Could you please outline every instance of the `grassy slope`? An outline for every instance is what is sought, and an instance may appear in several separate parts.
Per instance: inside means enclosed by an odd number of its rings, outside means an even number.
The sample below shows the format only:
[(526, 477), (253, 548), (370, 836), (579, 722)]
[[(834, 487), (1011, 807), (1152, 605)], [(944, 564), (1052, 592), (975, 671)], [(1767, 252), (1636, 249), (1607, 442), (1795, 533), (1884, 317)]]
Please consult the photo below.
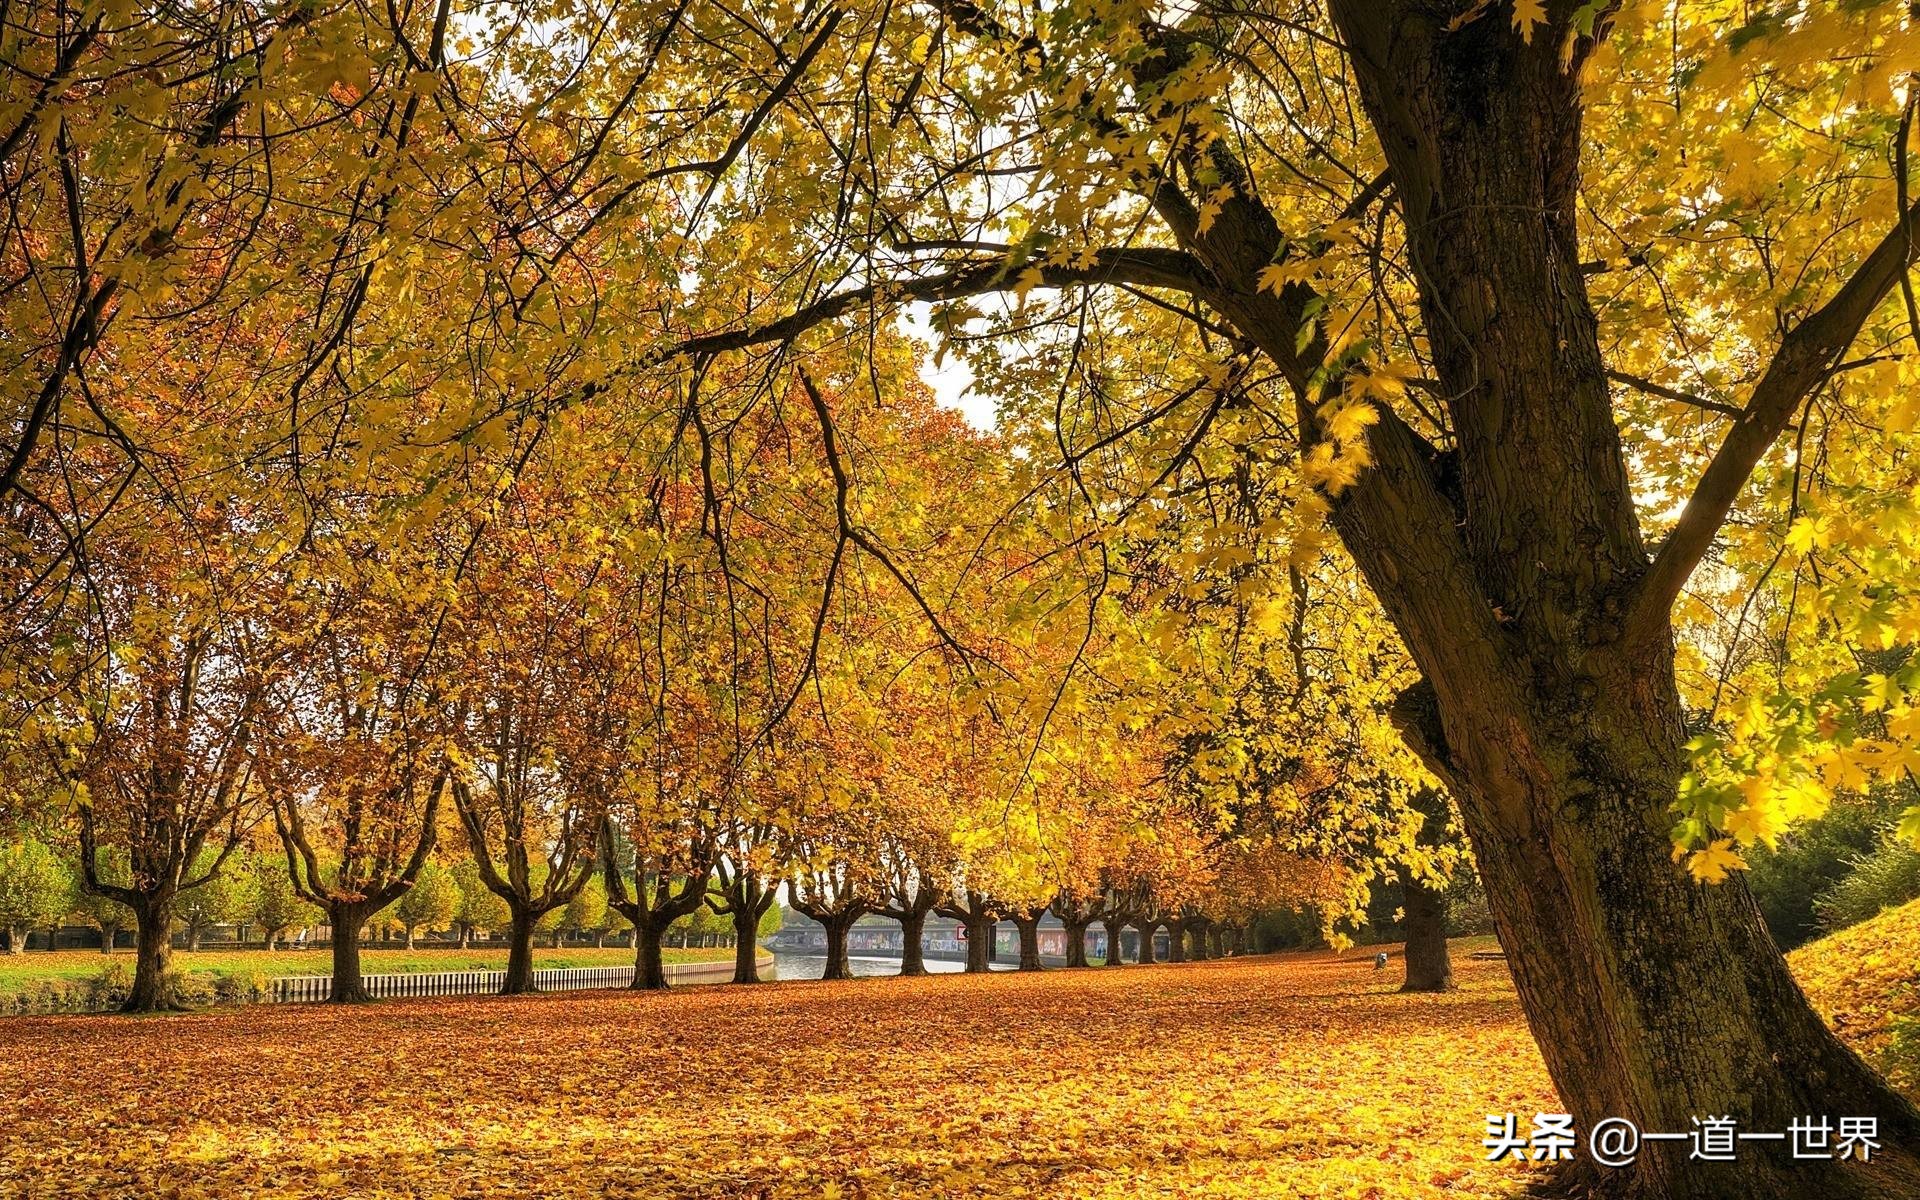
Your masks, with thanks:
[[(261, 974), (269, 977), (329, 974), (331, 957), (325, 948), (294, 951), (175, 951), (174, 962), (177, 969), (213, 973)], [(108, 957), (92, 949), (0, 955), (0, 991), (12, 991), (39, 979), (91, 977), (111, 962), (132, 970), (133, 952), (123, 949)], [(506, 949), (485, 947), (471, 950), (362, 950), (362, 969), (366, 974), (503, 969), (506, 959)], [(569, 948), (562, 950), (535, 948), (535, 968), (550, 968), (631, 965), (634, 951), (626, 948)], [(735, 951), (728, 949), (665, 950), (666, 962), (731, 960)]]
[(1848, 1042), (1872, 1060), (1886, 1050), (1891, 1021), (1900, 1016), (1920, 1016), (1920, 901), (1914, 901), (1810, 944), (1788, 955), (1792, 969), (1818, 1010)]

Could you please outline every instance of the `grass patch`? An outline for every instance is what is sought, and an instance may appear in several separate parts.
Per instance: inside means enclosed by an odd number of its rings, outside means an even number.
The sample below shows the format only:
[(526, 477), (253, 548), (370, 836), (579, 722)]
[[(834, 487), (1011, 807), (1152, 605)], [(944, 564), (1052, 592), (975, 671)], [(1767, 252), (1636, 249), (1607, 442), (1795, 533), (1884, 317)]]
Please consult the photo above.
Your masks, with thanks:
[[(331, 974), (330, 950), (324, 948), (267, 952), (222, 950), (174, 951), (173, 969), (199, 974), (239, 974), (271, 977)], [(77, 980), (95, 976), (110, 963), (121, 963), (131, 972), (134, 958), (131, 950), (123, 949), (110, 956), (95, 950), (32, 951), (18, 955), (0, 954), (0, 991), (16, 991), (43, 980)], [(456, 950), (361, 950), (362, 971), (367, 974), (497, 970), (505, 967), (507, 952), (504, 946)], [(593, 948), (535, 949), (536, 969), (632, 965), (634, 952), (629, 948)], [(734, 950), (726, 949), (667, 949), (666, 962), (732, 961)]]

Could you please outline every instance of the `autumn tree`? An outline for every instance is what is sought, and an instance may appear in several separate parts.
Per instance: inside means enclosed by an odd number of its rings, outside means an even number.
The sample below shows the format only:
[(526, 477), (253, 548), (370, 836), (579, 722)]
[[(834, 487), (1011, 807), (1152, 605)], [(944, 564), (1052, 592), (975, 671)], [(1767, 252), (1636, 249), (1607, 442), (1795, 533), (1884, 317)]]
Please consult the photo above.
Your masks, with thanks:
[[(131, 923), (131, 914), (124, 904), (109, 897), (76, 889), (73, 915), (100, 930), (102, 954), (113, 954), (119, 933)], [(96, 875), (110, 884), (125, 886), (128, 882), (128, 867), (126, 854), (111, 847), (97, 847), (96, 852)], [(80, 873), (76, 866), (72, 873), (77, 880)]]
[(44, 842), (31, 838), (24, 838), (0, 847), (0, 929), (7, 933), (9, 954), (23, 953), (31, 929), (51, 926), (67, 913), (72, 903), (74, 882), (56, 851)]
[(213, 925), (244, 922), (253, 907), (256, 885), (248, 868), (252, 865), (249, 856), (234, 857), (219, 870), (214, 869), (208, 852), (203, 851), (203, 861), (196, 864), (196, 873), (205, 875), (205, 881), (180, 893), (177, 907), (179, 924), (186, 930), (189, 950), (199, 951), (206, 930)]
[(469, 711), (462, 738), (470, 769), (454, 773), (449, 784), (479, 879), (508, 909), (509, 956), (502, 991), (509, 995), (533, 990), (532, 938), (541, 921), (567, 905), (592, 877), (615, 772), (613, 735), (621, 728), (611, 678), (592, 674), (591, 658), (574, 653), (591, 642), (601, 601), (594, 587), (598, 558), (563, 556), (558, 544), (567, 526), (547, 519), (552, 496), (531, 484), (514, 491), (515, 519), (498, 525), (479, 555), (462, 619), (467, 656)]
[(406, 949), (413, 949), (416, 930), (421, 928), (432, 929), (448, 925), (454, 916), (459, 898), (459, 889), (451, 871), (430, 861), (420, 869), (409, 888), (399, 898), (393, 906), (393, 915), (404, 931)]
[(458, 713), (441, 670), (445, 611), (439, 585), (452, 571), (434, 538), (417, 539), (397, 546), (376, 546), (366, 525), (343, 524), (303, 588), (315, 628), (302, 645), (287, 679), (292, 701), (273, 759), (273, 818), (295, 895), (324, 913), (331, 930), (332, 984), (328, 999), (336, 1004), (367, 1001), (360, 965), (361, 930), (408, 892), (428, 864), (438, 836), (439, 815), (453, 769), (449, 751)]
[(283, 853), (256, 855), (248, 866), (254, 881), (252, 907), (246, 918), (260, 927), (268, 950), (274, 950), (280, 937), (288, 928), (310, 922), (319, 914), (302, 899), (287, 869)]
[(759, 929), (764, 917), (777, 909), (780, 878), (778, 828), (764, 817), (738, 816), (722, 825), (705, 903), (716, 914), (730, 918), (734, 929), (735, 965), (733, 984), (758, 984)]
[[(237, 535), (249, 522), (249, 509), (215, 501), (188, 511), (148, 509), (138, 538), (125, 528), (95, 533), (87, 602), (58, 607), (38, 628), (55, 648), (36, 657), (38, 694), (48, 699), (51, 714), (38, 735), (43, 755), (70, 791), (83, 887), (131, 909), (136, 926), (136, 972), (124, 1009), (145, 1012), (173, 1006), (166, 982), (172, 928), (182, 893), (209, 882), (244, 843), (259, 817), (256, 757), (263, 726), (274, 714), (273, 678), (282, 657), (274, 584), (278, 559)], [(101, 873), (102, 851), (127, 854), (125, 882)]]

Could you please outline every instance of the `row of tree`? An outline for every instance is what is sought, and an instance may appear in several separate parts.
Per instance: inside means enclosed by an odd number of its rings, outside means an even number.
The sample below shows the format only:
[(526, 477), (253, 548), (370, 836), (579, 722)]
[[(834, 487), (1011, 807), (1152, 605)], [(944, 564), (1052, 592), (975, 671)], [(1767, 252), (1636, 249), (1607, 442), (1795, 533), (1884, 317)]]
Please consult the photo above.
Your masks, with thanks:
[[(1743, 852), (1875, 781), (1910, 792), (1920, 674), (1920, 522), (1915, 521), (1914, 27), (1905, 5), (1584, 0), (1259, 0), (1255, 4), (852, 0), (797, 8), (646, 1), (624, 6), (26, 5), (5, 33), (0, 405), (6, 805), (22, 819), (66, 818), (91, 887), (134, 908), (147, 961), (200, 861), (273, 827), (300, 893), (351, 931), (412, 886), (448, 807), (520, 933), (631, 847), (635, 890), (608, 896), (649, 922), (709, 867), (723, 903), (750, 909), (787, 873), (860, 876), (897, 838), (917, 874), (1019, 908), (1147, 871), (1169, 906), (1246, 879), (1332, 872), (1335, 894), (1387, 877), (1442, 878), (1465, 830), (1555, 1087), (1578, 1120), (1680, 1129), (1704, 1107), (1772, 1125), (1835, 1107), (1880, 1118), (1887, 1154), (1821, 1178), (1764, 1155), (1700, 1164), (1679, 1144), (1650, 1145), (1608, 1188), (1678, 1198), (1913, 1194), (1920, 1115), (1839, 1044), (1805, 1002), (1739, 880)], [(998, 409), (990, 437), (931, 407), (901, 323), (916, 303)], [(97, 847), (128, 852), (128, 884), (98, 877)]]
[[(31, 931), (82, 923), (99, 931), (102, 952), (112, 954), (122, 932), (134, 927), (133, 913), (117, 900), (87, 891), (76, 862), (48, 843), (29, 837), (0, 846), (0, 932), (7, 934), (9, 953), (23, 953)], [(251, 934), (271, 950), (284, 945), (293, 930), (307, 931), (320, 923), (321, 913), (296, 893), (282, 856), (255, 853), (232, 859), (200, 885), (180, 893), (175, 925), (188, 950), (201, 950), (204, 935), (217, 926), (235, 927), (242, 942)], [(412, 950), (419, 934), (437, 931), (463, 949), (477, 936), (508, 926), (508, 908), (482, 883), (470, 859), (448, 866), (429, 861), (406, 893), (365, 927), (361, 935), (400, 943)], [(542, 921), (537, 930), (559, 942), (562, 937), (589, 938), (600, 946), (620, 925), (597, 878)], [(704, 906), (679, 922), (670, 933), (688, 945), (711, 944), (734, 933), (731, 925)], [(98, 875), (124, 886), (125, 856), (102, 851)]]

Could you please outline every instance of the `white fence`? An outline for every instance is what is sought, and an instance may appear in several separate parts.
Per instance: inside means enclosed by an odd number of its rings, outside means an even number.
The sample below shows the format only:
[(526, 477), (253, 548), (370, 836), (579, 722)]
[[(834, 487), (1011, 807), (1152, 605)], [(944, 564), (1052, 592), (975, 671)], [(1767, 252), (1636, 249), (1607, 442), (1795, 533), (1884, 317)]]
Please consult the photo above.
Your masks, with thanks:
[[(363, 975), (362, 982), (369, 996), (375, 999), (496, 994), (505, 982), (505, 971), (481, 970), (476, 971), (375, 974)], [(633, 966), (605, 967), (536, 969), (533, 973), (534, 986), (541, 991), (623, 988), (633, 983)], [(330, 998), (332, 981), (330, 976), (281, 977), (272, 980), (266, 999), (278, 1003), (319, 1002)], [(731, 961), (666, 964), (665, 973), (669, 983), (719, 983), (731, 979), (734, 968)], [(762, 978), (770, 977), (771, 957), (760, 957)]]

